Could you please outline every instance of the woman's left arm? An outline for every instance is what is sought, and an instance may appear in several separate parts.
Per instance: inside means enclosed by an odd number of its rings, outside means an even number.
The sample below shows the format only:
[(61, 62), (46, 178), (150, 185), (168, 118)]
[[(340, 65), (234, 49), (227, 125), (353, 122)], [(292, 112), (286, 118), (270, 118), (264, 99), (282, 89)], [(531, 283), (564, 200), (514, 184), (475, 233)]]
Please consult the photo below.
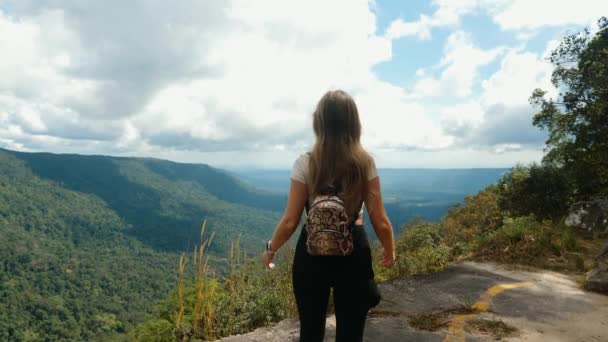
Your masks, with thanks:
[(298, 225), (306, 202), (308, 198), (308, 190), (305, 184), (295, 180), (291, 179), (290, 189), (286, 208), (282, 217), (276, 227), (271, 242), (272, 253), (265, 252), (263, 258), (266, 265), (269, 265), (273, 258), (275, 252), (284, 245), (295, 231)]

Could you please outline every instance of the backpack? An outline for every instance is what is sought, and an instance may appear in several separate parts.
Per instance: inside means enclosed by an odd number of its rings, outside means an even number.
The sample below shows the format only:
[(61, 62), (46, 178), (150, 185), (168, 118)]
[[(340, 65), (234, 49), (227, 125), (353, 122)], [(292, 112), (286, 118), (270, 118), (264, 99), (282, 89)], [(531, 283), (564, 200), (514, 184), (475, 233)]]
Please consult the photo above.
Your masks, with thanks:
[(353, 229), (358, 215), (354, 215), (350, 220), (345, 208), (344, 203), (338, 196), (338, 187), (332, 184), (321, 189), (321, 194), (315, 198), (309, 208), (307, 208), (306, 227), (307, 236), (306, 241), (307, 252), (311, 255), (316, 256), (348, 256), (352, 254), (354, 249), (353, 234)]

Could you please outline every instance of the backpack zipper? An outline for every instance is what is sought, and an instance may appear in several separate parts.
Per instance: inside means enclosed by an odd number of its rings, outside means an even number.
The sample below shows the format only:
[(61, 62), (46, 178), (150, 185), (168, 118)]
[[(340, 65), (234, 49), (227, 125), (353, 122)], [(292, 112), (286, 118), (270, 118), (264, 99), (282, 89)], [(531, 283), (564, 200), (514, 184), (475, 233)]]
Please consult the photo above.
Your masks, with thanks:
[(330, 229), (320, 229), (313, 233), (311, 236), (313, 236), (320, 233), (327, 232), (325, 233), (330, 233), (342, 236), (342, 237), (346, 237), (347, 235), (338, 231)]

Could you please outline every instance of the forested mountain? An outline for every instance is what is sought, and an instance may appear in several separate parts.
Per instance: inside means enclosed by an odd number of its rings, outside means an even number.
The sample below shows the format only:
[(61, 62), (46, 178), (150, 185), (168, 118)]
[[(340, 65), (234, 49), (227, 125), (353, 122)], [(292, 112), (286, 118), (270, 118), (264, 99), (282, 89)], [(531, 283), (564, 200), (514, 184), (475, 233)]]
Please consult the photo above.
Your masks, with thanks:
[(212, 249), (217, 259), (227, 256), (230, 240), (241, 234), (242, 245), (254, 249), (270, 234), (279, 214), (268, 209), (284, 206), (284, 197), (252, 190), (222, 171), (203, 165), (190, 165), (150, 159), (28, 153), (0, 150), (0, 340), (91, 340), (127, 330), (131, 323), (140, 321), (145, 313), (175, 285), (179, 252), (189, 252), (199, 238), (202, 220), (208, 218), (208, 228), (216, 233)]
[[(112, 339), (113, 334), (126, 331), (131, 324), (141, 321), (145, 313), (175, 285), (179, 253), (190, 253), (199, 240), (201, 223), (207, 218), (209, 231), (216, 233), (211, 248), (215, 269), (221, 272), (230, 250), (230, 242), (240, 238), (242, 248), (251, 252), (262, 249), (262, 242), (269, 237), (285, 204), (289, 174), (284, 171), (265, 172), (266, 186), (258, 184), (245, 174), (235, 175), (203, 164), (185, 164), (155, 159), (17, 152), (0, 149), (0, 340), (92, 340), (102, 338)], [(416, 214), (429, 218), (439, 218), (449, 204), (462, 199), (465, 194), (459, 184), (471, 178), (476, 179), (468, 185), (474, 187), (487, 180), (477, 174), (452, 177), (448, 175), (413, 176), (409, 174), (381, 171), (388, 210), (397, 231), (402, 223)], [(494, 170), (487, 177), (497, 177)], [(428, 177), (427, 181), (421, 182), (419, 177)]]
[(203, 164), (183, 164), (157, 159), (127, 158), (39, 153), (22, 153), (3, 150), (8, 154), (24, 162), (35, 176), (52, 181), (66, 189), (93, 195), (101, 200), (123, 220), (128, 227), (123, 233), (134, 237), (157, 250), (180, 251), (193, 246), (197, 241), (202, 220), (207, 219), (212, 230), (218, 232), (213, 249), (223, 253), (231, 240), (242, 234), (244, 241), (259, 240), (273, 230), (277, 216), (276, 211), (282, 210), (285, 201), (283, 196), (257, 191), (222, 171)]

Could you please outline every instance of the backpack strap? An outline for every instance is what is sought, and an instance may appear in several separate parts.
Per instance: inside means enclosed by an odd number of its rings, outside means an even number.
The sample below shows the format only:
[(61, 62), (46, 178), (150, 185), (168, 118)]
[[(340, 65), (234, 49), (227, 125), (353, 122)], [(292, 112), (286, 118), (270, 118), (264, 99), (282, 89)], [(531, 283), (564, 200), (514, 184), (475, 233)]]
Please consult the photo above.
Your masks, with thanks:
[(362, 199), (359, 204), (358, 209), (353, 216), (353, 220), (351, 222), (351, 226), (354, 228), (356, 222), (363, 207), (364, 201), (363, 199)]
[[(332, 195), (337, 196), (341, 191), (341, 184), (335, 179), (332, 180), (332, 181), (325, 184), (321, 189), (321, 194), (324, 194), (323, 193)], [(308, 212), (313, 208), (310, 208), (308, 198), (305, 203), (305, 214), (308, 215)]]
[[(328, 183), (324, 186), (325, 190), (331, 194), (337, 196), (340, 191), (341, 193), (341, 184), (337, 179), (333, 179), (332, 182)], [(350, 224), (353, 228), (356, 222), (363, 207), (364, 199), (362, 198), (360, 202), (357, 210), (352, 217)], [(305, 203), (305, 212), (306, 218), (310, 210), (309, 203), (308, 198)]]

